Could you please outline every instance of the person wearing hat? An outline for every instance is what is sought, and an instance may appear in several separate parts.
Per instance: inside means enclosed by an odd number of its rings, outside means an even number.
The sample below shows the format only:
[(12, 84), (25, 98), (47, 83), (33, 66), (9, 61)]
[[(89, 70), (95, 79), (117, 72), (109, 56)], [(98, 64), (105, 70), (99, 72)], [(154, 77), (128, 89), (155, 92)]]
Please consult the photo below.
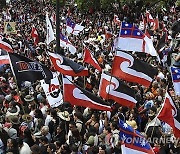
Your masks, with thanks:
[(25, 101), (29, 103), (34, 101), (34, 97), (31, 95), (26, 95), (24, 99)]
[(31, 131), (33, 128), (33, 121), (32, 116), (28, 114), (24, 114), (23, 116), (22, 114), (22, 120), (25, 125), (27, 125), (27, 126)]
[(126, 122), (127, 124), (131, 126), (135, 129), (139, 128), (137, 126), (136, 120), (135, 122), (133, 114), (130, 114), (128, 121), (127, 119)]
[(57, 113), (59, 117), (63, 120), (68, 122), (69, 120), (70, 122), (70, 114), (66, 111), (62, 112), (59, 112)]
[(15, 101), (11, 101), (9, 104), (9, 108), (8, 108), (6, 113), (6, 117), (11, 116), (18, 116), (20, 111), (20, 109), (16, 102)]

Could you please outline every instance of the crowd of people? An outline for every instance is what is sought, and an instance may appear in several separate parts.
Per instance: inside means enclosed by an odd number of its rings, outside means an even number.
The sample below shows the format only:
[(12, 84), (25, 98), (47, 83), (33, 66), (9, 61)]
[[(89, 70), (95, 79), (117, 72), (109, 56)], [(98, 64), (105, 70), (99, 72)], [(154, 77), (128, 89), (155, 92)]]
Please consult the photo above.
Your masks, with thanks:
[[(178, 52), (180, 51), (178, 40), (178, 34), (171, 37), (173, 23), (179, 19), (178, 13), (179, 9), (174, 0), (172, 3), (158, 10), (154, 5), (150, 11), (154, 18), (158, 12), (159, 18), (160, 26), (155, 32), (149, 24), (150, 34), (153, 40), (154, 46), (157, 47), (159, 41), (162, 37), (164, 32), (168, 34), (164, 50), (170, 51), (166, 59), (161, 65), (156, 58), (142, 54), (136, 54), (137, 57), (149, 63), (158, 68), (158, 74), (149, 88), (133, 83), (127, 84), (136, 91), (136, 96), (137, 104), (135, 108), (131, 109), (110, 100), (113, 111), (100, 111), (78, 106), (72, 106), (69, 102), (65, 102), (57, 108), (50, 107), (39, 81), (32, 83), (26, 80), (21, 87), (17, 87), (10, 65), (0, 65), (0, 153), (17, 154), (40, 154), (44, 153), (55, 154), (79, 154), (83, 153), (92, 154), (117, 154), (121, 153), (121, 143), (119, 139), (119, 130), (118, 123), (120, 119), (122, 120), (140, 132), (147, 138), (156, 154), (176, 154), (180, 153), (180, 141), (176, 142), (172, 129), (167, 123), (160, 121), (152, 121), (158, 113), (163, 103), (166, 90), (168, 90), (179, 109), (180, 98), (175, 94), (171, 79), (171, 75), (168, 68), (173, 62), (167, 61), (173, 59), (178, 63), (179, 57)], [(60, 7), (60, 29), (63, 34), (67, 35), (72, 44), (76, 47), (77, 51), (74, 55), (66, 49), (61, 48), (58, 52), (80, 64), (83, 64), (83, 43), (85, 43), (94, 54), (103, 70), (111, 72), (113, 59), (115, 52), (113, 49), (113, 41), (118, 34), (120, 26), (114, 22), (114, 14), (118, 15), (120, 21), (133, 22), (139, 26), (142, 16), (146, 12), (141, 12), (132, 5), (125, 4), (124, 6), (114, 5), (111, 11), (100, 10), (85, 12), (81, 12), (75, 4), (68, 6)], [(0, 11), (0, 34), (11, 42), (14, 52), (38, 61), (52, 69), (47, 53), (47, 51), (56, 52), (56, 42), (54, 41), (49, 45), (46, 44), (46, 12), (48, 12), (54, 29), (56, 28), (55, 21), (55, 8), (51, 1), (12, 0)], [(87, 77), (75, 77), (73, 81), (87, 90), (97, 95), (98, 91), (101, 73), (86, 63), (90, 75)], [(82, 24), (86, 28), (78, 35), (67, 34), (65, 21), (67, 16), (77, 23)], [(16, 22), (16, 26), (17, 34), (4, 34), (4, 21)], [(31, 34), (33, 24), (36, 28), (39, 36), (39, 43), (35, 46)], [(171, 141), (167, 143), (160, 143), (158, 141), (153, 141), (153, 138), (167, 138)], [(23, 41), (26, 40), (34, 47), (34, 52), (30, 52)], [(106, 39), (105, 34), (106, 29), (114, 34), (112, 38)], [(175, 57), (172, 53), (177, 53)]]

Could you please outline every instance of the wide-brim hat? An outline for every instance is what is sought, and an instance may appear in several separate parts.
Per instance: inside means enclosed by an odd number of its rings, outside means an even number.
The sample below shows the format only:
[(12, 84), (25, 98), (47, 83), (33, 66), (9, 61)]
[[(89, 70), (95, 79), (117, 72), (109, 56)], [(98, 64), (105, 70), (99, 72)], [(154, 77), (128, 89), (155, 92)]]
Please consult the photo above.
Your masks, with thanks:
[(30, 102), (34, 100), (34, 97), (31, 95), (26, 95), (24, 99), (26, 102)]
[(66, 111), (62, 112), (59, 112), (57, 113), (58, 115), (61, 119), (66, 121), (70, 121), (70, 114)]
[(10, 116), (12, 115), (8, 116), (8, 119), (10, 123), (15, 124), (19, 124), (20, 123), (19, 118), (18, 116)]
[(23, 121), (30, 122), (32, 121), (32, 116), (28, 114), (24, 114), (22, 117)]

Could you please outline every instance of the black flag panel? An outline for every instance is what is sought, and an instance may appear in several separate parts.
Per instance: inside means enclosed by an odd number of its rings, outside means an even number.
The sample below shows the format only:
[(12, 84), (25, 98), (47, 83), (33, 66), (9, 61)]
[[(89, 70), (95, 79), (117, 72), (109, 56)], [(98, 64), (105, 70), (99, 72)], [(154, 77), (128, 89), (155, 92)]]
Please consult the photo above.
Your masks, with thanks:
[(53, 78), (53, 75), (51, 71), (45, 66), (36, 61), (33, 61), (23, 56), (13, 53), (9, 53), (10, 61), (11, 59), (12, 68), (14, 71), (17, 81), (18, 86), (20, 86), (22, 81), (30, 81), (32, 82), (43, 79), (47, 80)]

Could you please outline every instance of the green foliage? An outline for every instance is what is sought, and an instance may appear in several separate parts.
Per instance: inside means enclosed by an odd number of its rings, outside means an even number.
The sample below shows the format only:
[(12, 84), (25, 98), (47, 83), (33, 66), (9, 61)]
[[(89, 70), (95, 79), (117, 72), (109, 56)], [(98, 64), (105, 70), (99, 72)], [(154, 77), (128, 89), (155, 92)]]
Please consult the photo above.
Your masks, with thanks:
[(112, 8), (112, 4), (117, 0), (100, 0), (101, 8), (107, 10), (107, 9), (111, 9)]
[[(115, 2), (119, 3), (122, 7), (124, 4), (128, 4), (136, 2), (133, 0), (75, 0), (76, 4), (77, 4), (79, 9), (82, 11), (87, 11), (91, 8), (95, 9), (93, 10), (105, 9), (103, 10), (108, 10), (112, 9), (112, 4)], [(139, 2), (145, 7), (143, 8), (150, 7), (151, 9), (151, 6), (158, 5), (159, 8), (163, 6), (169, 5), (168, 4), (169, 0), (136, 0), (137, 4)], [(179, 2), (180, 4), (180, 1)]]
[[(60, 2), (60, 6), (64, 6), (65, 5), (65, 1), (63, 0), (59, 0)], [(52, 3), (55, 7), (56, 5), (56, 0), (52, 0)]]

